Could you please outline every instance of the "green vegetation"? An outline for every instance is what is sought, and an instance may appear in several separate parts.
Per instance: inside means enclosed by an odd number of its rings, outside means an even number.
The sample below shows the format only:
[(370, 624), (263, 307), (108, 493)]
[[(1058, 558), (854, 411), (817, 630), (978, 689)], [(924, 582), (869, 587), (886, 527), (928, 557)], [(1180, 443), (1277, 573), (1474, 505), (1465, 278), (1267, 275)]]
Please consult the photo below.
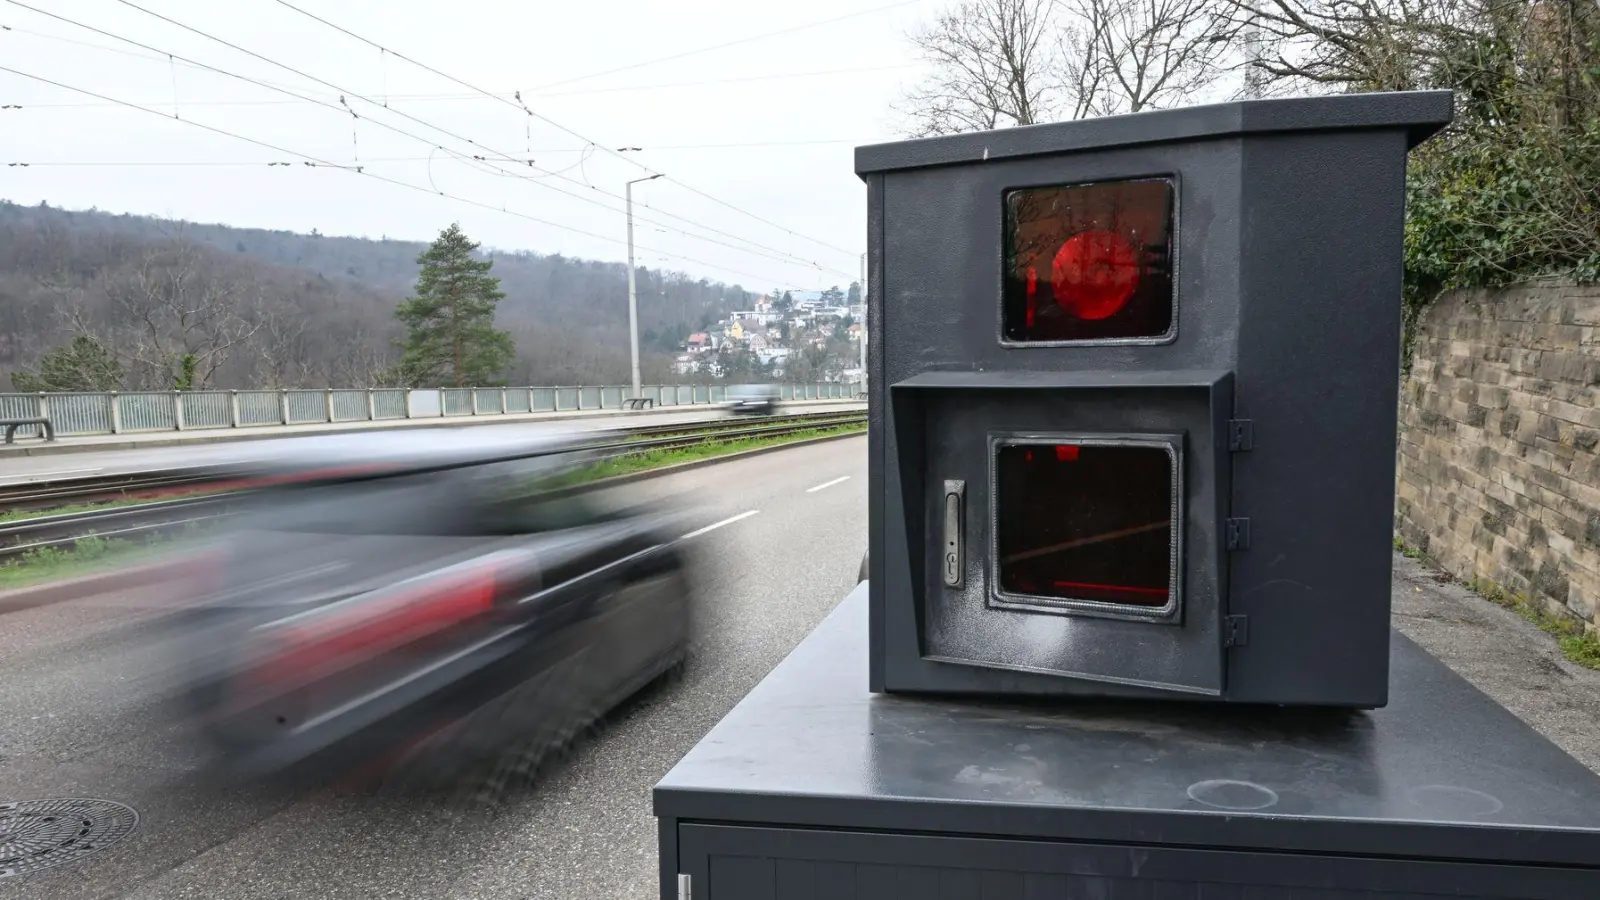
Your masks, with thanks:
[[(1571, 662), (1588, 668), (1600, 670), (1600, 634), (1587, 632), (1582, 622), (1553, 612), (1524, 594), (1509, 592), (1499, 585), (1487, 579), (1474, 576), (1465, 584), (1468, 588), (1490, 602), (1516, 613), (1542, 630), (1556, 638), (1563, 653)], [(1397, 535), (1394, 539), (1394, 548), (1409, 558), (1423, 562), (1438, 570), (1438, 565)]]
[[(712, 436), (729, 431), (749, 428), (770, 427), (791, 423), (780, 421), (767, 421), (755, 420), (737, 421), (709, 424), (704, 428), (692, 431), (669, 435), (655, 435), (643, 434), (626, 437), (623, 442), (636, 442), (674, 438), (684, 438), (696, 436)], [(840, 418), (844, 417), (848, 413), (841, 413)]]
[[(1412, 153), (1408, 175), (1405, 288), (1406, 359), (1409, 366), (1414, 327), (1425, 307), (1442, 292), (1470, 287), (1494, 287), (1551, 278), (1590, 282), (1600, 279), (1600, 203), (1596, 202), (1595, 185), (1600, 183), (1600, 65), (1600, 9), (1590, 4), (1514, 4), (1481, 7), (1460, 22), (1419, 18), (1390, 26), (1397, 51), (1384, 57), (1421, 82), (1416, 87), (1449, 87), (1456, 91), (1456, 119), (1447, 131)], [(1366, 89), (1390, 87), (1380, 79)]]
[(479, 245), (471, 241), (454, 223), (417, 260), (421, 268), (414, 295), (397, 306), (396, 315), (407, 330), (396, 380), (414, 388), (445, 383), (457, 387), (502, 385), (516, 356), (510, 333), (495, 329), (495, 311), (504, 294), (497, 278), (489, 274), (494, 260), (474, 258)]
[(1420, 551), (1409, 545), (1397, 534), (1393, 540), (1394, 549), (1408, 558), (1415, 560), (1424, 561), (1425, 558)]
[(12, 380), (16, 390), (26, 392), (93, 392), (119, 390), (124, 380), (123, 369), (117, 357), (101, 343), (86, 335), (78, 335), (67, 344), (47, 352), (32, 371), (20, 371), (12, 373)]
[(1600, 669), (1600, 635), (1586, 633), (1583, 623), (1551, 612), (1542, 605), (1522, 594), (1508, 592), (1498, 585), (1486, 579), (1474, 578), (1468, 586), (1486, 599), (1516, 613), (1557, 639), (1564, 654), (1570, 661), (1589, 668)]
[(0, 564), (0, 590), (18, 588), (42, 582), (92, 574), (142, 560), (153, 554), (156, 542), (109, 539), (92, 536), (78, 540), (71, 548), (42, 548)]
[(566, 474), (554, 480), (553, 487), (564, 487), (704, 459), (805, 440), (866, 431), (866, 423), (849, 425), (815, 428), (777, 436), (752, 437), (729, 441), (717, 440), (710, 436), (704, 442), (684, 447), (668, 449), (654, 449), (602, 461)]

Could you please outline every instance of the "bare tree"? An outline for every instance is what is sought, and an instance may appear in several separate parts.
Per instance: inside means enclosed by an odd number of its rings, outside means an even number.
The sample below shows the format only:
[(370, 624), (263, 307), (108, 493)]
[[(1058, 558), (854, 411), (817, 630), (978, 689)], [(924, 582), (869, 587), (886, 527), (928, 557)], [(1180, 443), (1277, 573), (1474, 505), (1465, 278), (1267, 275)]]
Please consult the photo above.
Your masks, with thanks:
[(316, 367), (312, 364), (313, 352), (308, 333), (308, 317), (295, 305), (282, 297), (264, 301), (251, 315), (257, 336), (250, 346), (257, 376), (263, 388), (274, 389), (306, 387), (314, 380)]
[(967, 0), (911, 37), (934, 71), (928, 79), (913, 89), (906, 98), (906, 111), (912, 120), (911, 133), (922, 137), (1049, 121), (1055, 115), (1052, 94), (1058, 84), (1058, 47), (1053, 35), (1048, 0)]
[(1061, 89), (1074, 118), (1130, 113), (1178, 105), (1211, 86), (1223, 73), (1223, 60), (1229, 49), (1229, 39), (1217, 0), (1055, 0), (1063, 49), (1065, 81)]
[(387, 351), (393, 345), (384, 341), (365, 325), (356, 324), (347, 337), (347, 351), (337, 356), (330, 383), (365, 388), (388, 387), (395, 385), (389, 383), (396, 361), (393, 353)]
[[(1440, 74), (1438, 69), (1474, 31), (1472, 20), (1487, 7), (1478, 0), (1222, 0), (1230, 23), (1255, 37), (1254, 46), (1247, 46), (1245, 65), (1261, 75), (1266, 84), (1282, 84), (1293, 90), (1413, 90)], [(1502, 10), (1518, 4), (1498, 4)]]
[[(245, 286), (213, 271), (199, 246), (178, 238), (145, 250), (130, 275), (107, 282), (104, 287), (114, 315), (110, 345), (114, 347), (128, 368), (131, 381), (150, 389), (199, 389), (209, 386), (217, 370), (227, 362), (231, 353), (254, 337), (262, 325), (244, 318), (243, 310), (257, 299)], [(98, 331), (88, 319), (79, 319), (76, 330), (91, 335)]]
[(1222, 61), (1231, 48), (1224, 0), (967, 0), (912, 37), (934, 72), (905, 98), (913, 135), (926, 136), (1138, 111), (1180, 104), (1213, 84), (1226, 71)]

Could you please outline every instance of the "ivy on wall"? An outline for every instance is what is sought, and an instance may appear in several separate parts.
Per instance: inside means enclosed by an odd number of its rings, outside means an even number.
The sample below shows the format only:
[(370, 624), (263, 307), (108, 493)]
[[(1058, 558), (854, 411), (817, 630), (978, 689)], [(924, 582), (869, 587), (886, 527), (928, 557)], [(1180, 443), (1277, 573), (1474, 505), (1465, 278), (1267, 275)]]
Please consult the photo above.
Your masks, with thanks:
[(1409, 369), (1415, 327), (1427, 305), (1443, 291), (1557, 279), (1586, 282), (1600, 281), (1600, 14), (1581, 6), (1537, 4), (1524, 7), (1500, 7), (1471, 21), (1475, 33), (1435, 44), (1428, 79), (1456, 91), (1457, 117), (1450, 130), (1414, 151), (1408, 173), (1408, 217), (1405, 232), (1405, 286), (1406, 364)]

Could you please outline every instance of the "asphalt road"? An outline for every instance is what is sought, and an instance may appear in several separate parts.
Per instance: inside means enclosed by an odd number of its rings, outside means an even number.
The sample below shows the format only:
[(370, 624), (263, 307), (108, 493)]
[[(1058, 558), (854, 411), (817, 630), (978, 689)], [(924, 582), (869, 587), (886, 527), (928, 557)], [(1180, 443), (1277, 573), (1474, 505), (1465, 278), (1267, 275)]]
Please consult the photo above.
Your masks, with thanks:
[(629, 497), (678, 495), (702, 505), (695, 522), (714, 527), (688, 541), (701, 555), (701, 637), (696, 658), (681, 677), (654, 686), (609, 717), (531, 784), (502, 788), (469, 801), (387, 796), (324, 787), (313, 791), (207, 786), (199, 776), (201, 759), (180, 734), (152, 713), (152, 687), (168, 657), (159, 643), (137, 638), (147, 605), (141, 597), (102, 598), (6, 615), (0, 628), (0, 801), (68, 797), (104, 798), (133, 806), (142, 816), (136, 831), (109, 849), (55, 869), (0, 881), (0, 896), (26, 898), (386, 898), (643, 898), (656, 896), (656, 825), (650, 810), (650, 787), (794, 646), (853, 586), (866, 538), (866, 440), (858, 437), (747, 458), (632, 485)]
[[(0, 456), (0, 485), (56, 478), (80, 477), (249, 460), (261, 454), (269, 445), (302, 437), (372, 431), (397, 432), (408, 428), (325, 430), (318, 428), (297, 432), (282, 429), (258, 432), (260, 439), (219, 442), (205, 440), (223, 429), (185, 433), (198, 439), (190, 443), (103, 451), (79, 449), (74, 452), (34, 456)], [(554, 433), (586, 432), (644, 426), (665, 426), (727, 419), (730, 415), (722, 408), (702, 406), (679, 412), (660, 412), (637, 415), (598, 415), (549, 421), (494, 424), (463, 422), (461, 427), (499, 436), (519, 431), (534, 435)], [(780, 415), (825, 412), (845, 413), (864, 410), (864, 404), (821, 403), (797, 403), (781, 406)], [(157, 437), (170, 438), (168, 432)]]

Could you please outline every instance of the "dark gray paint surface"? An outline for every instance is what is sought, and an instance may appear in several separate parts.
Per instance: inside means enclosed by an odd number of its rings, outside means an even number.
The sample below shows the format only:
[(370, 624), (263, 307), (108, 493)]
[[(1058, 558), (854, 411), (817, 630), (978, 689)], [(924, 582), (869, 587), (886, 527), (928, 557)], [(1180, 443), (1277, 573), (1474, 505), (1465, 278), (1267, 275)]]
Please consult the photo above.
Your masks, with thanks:
[[(1385, 704), (1405, 172), (1406, 151), (1450, 120), (1448, 91), (1219, 105), (859, 148), (856, 166), (869, 191), (870, 304), (869, 451), (872, 690), (911, 693), (1160, 695), (1174, 693), (1240, 702), (1375, 708)], [(946, 479), (980, 479), (972, 460), (991, 431), (1024, 423), (1036, 431), (1049, 404), (1061, 411), (1079, 405), (1072, 391), (1124, 389), (1117, 402), (1147, 431), (1192, 431), (1194, 416), (1127, 378), (1168, 379), (1196, 370), (1226, 373), (1230, 390), (1214, 420), (1249, 419), (1254, 430), (1254, 449), (1209, 460), (1194, 456), (1185, 474), (1214, 486), (1219, 502), (1186, 522), (1184, 580), (1185, 606), (1205, 613), (1181, 626), (1197, 633), (1180, 651), (1168, 641), (1099, 634), (1110, 626), (1073, 623), (1080, 640), (1064, 640), (1062, 623), (993, 607), (993, 577), (970, 552), (965, 584), (947, 589), (927, 553), (941, 539), (926, 510)], [(1000, 340), (1004, 193), (1018, 187), (1169, 176), (1176, 184), (1175, 335), (1167, 343), (1061, 346), (1008, 346)], [(953, 664), (932, 627), (961, 616), (988, 617)], [(1249, 549), (1221, 551), (1226, 518), (1250, 519)], [(1223, 649), (1220, 616), (1244, 616), (1248, 642)], [(976, 547), (986, 538), (970, 526), (990, 513), (973, 499), (967, 538)], [(1030, 384), (1051, 400), (1005, 388)], [(1123, 663), (1139, 653), (1152, 656), (1142, 666)]]
[[(920, 446), (943, 463), (941, 476), (967, 478), (966, 576), (962, 590), (944, 592), (959, 601), (930, 605), (925, 619), (923, 657), (947, 663), (1031, 669), (1105, 683), (1142, 686), (1197, 695), (1216, 695), (1222, 690), (1222, 640), (1220, 636), (1220, 580), (1224, 551), (1215, 541), (1214, 524), (1225, 507), (1226, 473), (1222, 432), (1231, 400), (1227, 373), (1194, 372), (1027, 379), (939, 372), (911, 379), (894, 388), (899, 408), (918, 402), (914, 394), (937, 391), (941, 401), (925, 414)], [(996, 526), (991, 516), (991, 451), (984, 434), (1056, 433), (1157, 435), (1172, 430), (1184, 489), (1179, 604), (1174, 616), (1157, 620), (1121, 620), (1082, 613), (1052, 614), (1033, 611), (997, 615), (988, 605)], [(938, 522), (942, 500), (941, 482), (933, 481), (926, 492), (926, 521)], [(941, 585), (938, 553), (923, 559), (925, 584)], [(996, 401), (997, 391), (1007, 395), (1003, 407)]]
[(850, 833), (685, 824), (681, 846), (698, 900), (1112, 900), (1480, 900), (1585, 900), (1594, 896), (1596, 875), (1589, 870), (1460, 865), (1446, 869), (1432, 862), (1147, 848), (924, 835)]
[[(1600, 897), (1600, 779), (1400, 635), (1392, 638), (1393, 703), (1382, 711), (1304, 710), (1078, 700), (1004, 704), (872, 694), (865, 689), (867, 589), (863, 584), (657, 785), (653, 802), (667, 832), (676, 821), (678, 847), (663, 850), (664, 874), (690, 861), (688, 819), (695, 823), (976, 836), (1117, 845), (1417, 860), (1455, 860), (1480, 866), (1522, 864), (1580, 870), (1576, 874), (1522, 869), (1527, 893), (1458, 893), (1454, 896)], [(869, 839), (835, 861), (890, 862)], [(1431, 863), (1443, 885), (1474, 871), (1471, 865)], [(1149, 878), (1197, 878), (1181, 865)], [(1549, 884), (1594, 886), (1594, 891), (1552, 893)], [(975, 866), (934, 854), (924, 865)], [(1354, 887), (1354, 882), (1330, 881), (1325, 888)], [(776, 844), (765, 857), (784, 858)]]
[(1409, 146), (1420, 144), (1452, 119), (1452, 96), (1450, 91), (1421, 91), (1398, 93), (1376, 93), (1199, 106), (866, 146), (856, 148), (857, 174), (919, 167), (999, 160), (1054, 152), (1171, 142), (1192, 142), (1225, 135), (1287, 133), (1346, 128), (1397, 128), (1406, 131)]

